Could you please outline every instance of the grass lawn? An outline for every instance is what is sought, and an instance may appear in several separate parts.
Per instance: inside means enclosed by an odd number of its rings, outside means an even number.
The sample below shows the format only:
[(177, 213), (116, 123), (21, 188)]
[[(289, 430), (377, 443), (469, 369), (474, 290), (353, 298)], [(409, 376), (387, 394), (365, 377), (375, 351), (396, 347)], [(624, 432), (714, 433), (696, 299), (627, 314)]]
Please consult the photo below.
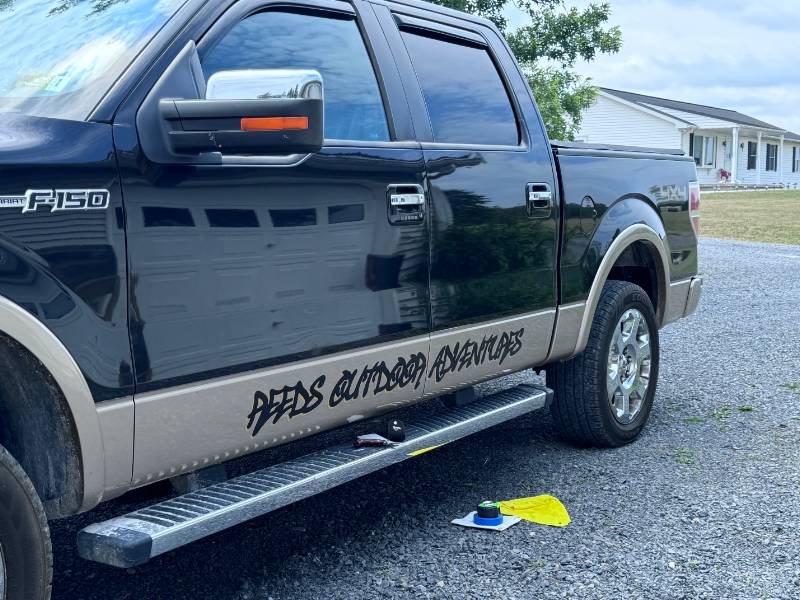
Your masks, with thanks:
[(786, 190), (784, 191), (756, 192), (702, 193), (701, 202), (700, 235), (717, 238), (789, 244), (800, 244), (800, 190)]

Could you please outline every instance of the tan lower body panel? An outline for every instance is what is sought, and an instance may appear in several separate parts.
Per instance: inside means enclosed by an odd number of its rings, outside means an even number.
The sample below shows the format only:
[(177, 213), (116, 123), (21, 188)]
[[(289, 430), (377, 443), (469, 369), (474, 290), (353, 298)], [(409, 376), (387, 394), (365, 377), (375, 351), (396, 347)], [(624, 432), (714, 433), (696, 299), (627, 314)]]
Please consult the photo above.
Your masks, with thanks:
[(130, 489), (133, 459), (134, 437), (134, 402), (132, 397), (108, 401), (99, 404), (97, 410), (103, 445), (103, 453), (105, 465), (105, 471), (103, 500), (107, 500), (120, 495)]
[(550, 351), (547, 357), (547, 363), (557, 360), (562, 360), (570, 357), (574, 355), (585, 308), (585, 301), (562, 306), (557, 309), (557, 317), (556, 326), (551, 345)]
[(457, 388), (541, 363), (547, 357), (555, 314), (554, 309), (474, 326), (457, 328), (400, 342), (351, 351), (277, 367), (142, 395), (135, 398), (135, 443), (133, 485), (137, 486), (223, 461), (396, 409)]
[(684, 317), (685, 310), (691, 282), (692, 278), (686, 279), (670, 283), (664, 318), (662, 326), (666, 325)]
[(543, 363), (547, 356), (555, 318), (555, 309), (540, 312), (479, 325), (452, 329), (434, 333), (431, 337), (431, 345), (428, 374), (425, 390), (425, 398), (437, 396), (492, 378)]

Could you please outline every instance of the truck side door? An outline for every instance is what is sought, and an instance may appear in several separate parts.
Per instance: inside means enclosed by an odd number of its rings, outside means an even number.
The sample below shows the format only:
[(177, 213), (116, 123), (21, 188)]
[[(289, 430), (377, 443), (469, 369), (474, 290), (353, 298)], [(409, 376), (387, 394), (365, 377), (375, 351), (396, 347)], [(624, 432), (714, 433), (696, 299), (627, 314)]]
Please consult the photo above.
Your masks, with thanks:
[(349, 422), (419, 399), (423, 392), (429, 328), (428, 291), (429, 261), (428, 221), (423, 215), (411, 220), (392, 220), (391, 194), (423, 189), (424, 162), (419, 144), (414, 139), (399, 77), (390, 56), (387, 70), (377, 63), (389, 56), (382, 35), (373, 43), (365, 34), (366, 24), (350, 3), (333, 0), (300, 2), (236, 2), (197, 44), (199, 60), (205, 79), (222, 70), (315, 68), (323, 76), (326, 138), (322, 151), (286, 165), (254, 156), (215, 165), (154, 164), (135, 138), (125, 141), (134, 125), (135, 109), (123, 110), (119, 118), (120, 162), (126, 208), (131, 289), (130, 322), (137, 385), (134, 484), (166, 472), (177, 473)]
[(556, 277), (559, 219), (555, 179), (550, 148), (529, 91), (509, 53), (495, 33), (486, 27), (438, 14), (434, 23), (426, 14), (404, 6), (393, 10), (375, 3), (375, 9), (394, 46), (414, 115), (423, 117), (414, 123), (424, 152), (432, 212), (431, 312), (433, 331), (426, 396), (515, 369), (542, 363), (549, 350), (557, 301)]

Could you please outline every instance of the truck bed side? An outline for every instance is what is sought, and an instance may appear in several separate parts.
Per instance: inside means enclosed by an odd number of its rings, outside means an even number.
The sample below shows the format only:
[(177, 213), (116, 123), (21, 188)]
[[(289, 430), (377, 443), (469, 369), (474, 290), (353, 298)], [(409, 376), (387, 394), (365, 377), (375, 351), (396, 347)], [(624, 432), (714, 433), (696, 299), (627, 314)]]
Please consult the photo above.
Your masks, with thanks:
[(680, 151), (556, 142), (552, 145), (558, 171), (560, 192), (563, 204), (562, 241), (560, 256), (560, 302), (562, 306), (587, 301), (594, 286), (605, 279), (597, 275), (612, 243), (628, 229), (637, 225), (644, 225), (661, 239), (667, 272), (661, 285), (656, 281), (657, 267), (642, 275), (652, 278), (651, 287), (662, 325), (682, 317), (692, 276), (697, 274), (697, 240), (689, 214), (689, 184), (697, 179), (692, 158), (680, 156)]

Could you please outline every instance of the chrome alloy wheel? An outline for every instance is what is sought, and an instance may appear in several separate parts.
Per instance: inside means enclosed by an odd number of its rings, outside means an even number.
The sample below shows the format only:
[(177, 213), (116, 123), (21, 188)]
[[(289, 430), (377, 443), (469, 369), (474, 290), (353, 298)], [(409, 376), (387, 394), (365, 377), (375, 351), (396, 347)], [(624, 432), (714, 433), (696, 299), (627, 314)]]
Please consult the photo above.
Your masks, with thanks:
[(609, 347), (607, 371), (607, 391), (613, 414), (617, 421), (624, 425), (630, 424), (637, 416), (642, 408), (650, 382), (651, 354), (649, 326), (643, 314), (638, 309), (628, 309), (622, 315), (616, 327)]

